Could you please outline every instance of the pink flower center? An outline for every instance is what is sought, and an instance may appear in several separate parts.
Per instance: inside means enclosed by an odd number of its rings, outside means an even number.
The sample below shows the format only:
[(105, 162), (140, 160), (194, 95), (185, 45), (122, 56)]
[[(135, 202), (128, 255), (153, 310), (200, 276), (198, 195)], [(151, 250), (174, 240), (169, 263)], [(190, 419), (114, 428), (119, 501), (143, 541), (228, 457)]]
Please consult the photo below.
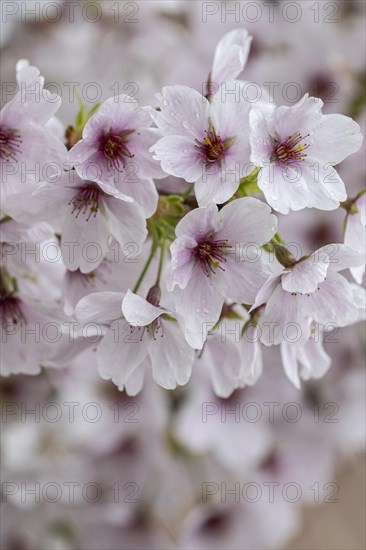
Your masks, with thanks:
[(22, 140), (20, 134), (18, 130), (0, 127), (0, 159), (9, 162), (10, 158), (14, 161), (17, 161), (16, 155), (21, 152), (20, 147)]
[(229, 138), (222, 140), (221, 136), (217, 134), (213, 125), (211, 123), (209, 130), (205, 130), (206, 136), (201, 143), (198, 139), (195, 140), (196, 144), (195, 147), (198, 149), (205, 163), (209, 165), (213, 163), (221, 163), (227, 150), (231, 146), (233, 139)]
[(75, 218), (78, 218), (80, 214), (87, 216), (85, 221), (88, 221), (93, 215), (95, 218), (99, 210), (99, 203), (101, 199), (102, 192), (97, 186), (93, 184), (89, 184), (81, 188), (77, 194), (69, 203), (69, 205), (72, 205), (72, 209), (71, 214), (76, 214)]
[(275, 150), (271, 158), (271, 161), (278, 161), (287, 164), (303, 161), (307, 156), (304, 150), (308, 148), (310, 144), (301, 143), (304, 139), (310, 135), (310, 134), (303, 136), (298, 132), (288, 137), (284, 140), (280, 142), (275, 141)]
[(111, 128), (109, 133), (102, 138), (100, 149), (103, 153), (105, 158), (107, 159), (108, 169), (115, 169), (120, 172), (125, 168), (126, 163), (126, 159), (133, 158), (134, 156), (129, 150), (126, 144), (128, 141), (128, 136), (135, 131), (133, 130), (125, 130), (115, 134)]
[(215, 274), (217, 269), (225, 271), (221, 264), (226, 262), (226, 258), (225, 256), (231, 247), (227, 244), (227, 240), (219, 240), (217, 241), (207, 241), (199, 244), (193, 251), (197, 261), (199, 262), (202, 269), (207, 277), (211, 273)]
[[(21, 307), (21, 300), (13, 296), (5, 295), (0, 297), (0, 320), (2, 325), (15, 325), (26, 322)], [(4, 326), (6, 331), (7, 326)]]

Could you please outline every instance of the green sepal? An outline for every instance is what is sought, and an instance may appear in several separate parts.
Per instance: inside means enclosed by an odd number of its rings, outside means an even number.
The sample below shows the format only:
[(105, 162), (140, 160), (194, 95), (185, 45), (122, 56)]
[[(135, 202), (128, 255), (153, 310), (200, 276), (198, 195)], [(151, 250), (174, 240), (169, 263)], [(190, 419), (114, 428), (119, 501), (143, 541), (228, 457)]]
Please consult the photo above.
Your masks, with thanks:
[(256, 167), (249, 175), (240, 179), (239, 187), (235, 195), (237, 197), (242, 197), (249, 196), (255, 194), (259, 194), (262, 192), (258, 186), (258, 176), (260, 169), (259, 167)]
[(78, 100), (80, 107), (79, 111), (76, 117), (74, 126), (75, 130), (81, 132), (84, 128), (89, 119), (97, 112), (101, 105), (101, 103), (96, 104), (89, 110), (87, 110), (86, 106), (78, 94)]

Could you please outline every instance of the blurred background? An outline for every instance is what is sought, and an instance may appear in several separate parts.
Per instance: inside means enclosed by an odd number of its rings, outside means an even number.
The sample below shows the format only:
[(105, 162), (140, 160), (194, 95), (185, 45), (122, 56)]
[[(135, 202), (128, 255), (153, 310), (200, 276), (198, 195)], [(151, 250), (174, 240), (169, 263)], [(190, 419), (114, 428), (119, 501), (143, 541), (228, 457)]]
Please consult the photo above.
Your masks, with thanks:
[[(255, 387), (237, 391), (226, 402), (214, 396), (206, 370), (197, 368), (188, 386), (168, 394), (148, 380), (138, 398), (128, 397), (98, 377), (93, 350), (88, 350), (62, 370), (48, 370), (36, 377), (11, 377), (2, 383), (2, 475), (1, 548), (5, 550), (222, 549), (259, 550), (268, 548), (352, 550), (365, 549), (365, 418), (364, 327), (360, 324), (340, 330), (325, 346), (332, 359), (332, 368), (322, 380), (305, 384), (299, 393), (284, 376), (278, 349), (265, 349), (264, 374)], [(154, 96), (164, 85), (185, 84), (200, 90), (207, 80), (217, 42), (229, 29), (246, 27), (254, 39), (243, 78), (272, 92), (276, 103), (292, 105), (307, 92), (323, 99), (326, 113), (338, 112), (354, 117), (365, 132), (365, 0), (306, 1), (230, 1), (160, 0), (130, 1), (4, 0), (1, 7), (1, 55), (2, 105), (14, 95), (15, 63), (25, 57), (46, 77), (46, 87), (62, 96), (63, 103), (58, 115), (65, 127), (73, 123), (79, 109), (78, 96), (90, 107), (116, 93), (128, 93), (143, 105), (154, 104)], [(343, 210), (328, 212), (309, 210), (280, 217), (281, 236), (309, 248), (343, 240)], [(364, 186), (365, 163), (363, 150), (348, 158), (339, 168), (351, 198)]]

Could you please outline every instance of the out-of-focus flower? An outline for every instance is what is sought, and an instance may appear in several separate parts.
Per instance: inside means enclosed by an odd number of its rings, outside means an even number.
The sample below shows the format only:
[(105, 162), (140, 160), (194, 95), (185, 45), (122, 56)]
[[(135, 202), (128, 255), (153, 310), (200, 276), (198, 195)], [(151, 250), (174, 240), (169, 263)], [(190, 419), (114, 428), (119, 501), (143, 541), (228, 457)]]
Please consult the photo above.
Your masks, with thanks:
[[(354, 203), (352, 204), (347, 217), (344, 238), (345, 245), (355, 250), (366, 252), (366, 194), (364, 193), (356, 199)], [(355, 267), (351, 267), (350, 270), (357, 283), (361, 284), (362, 282), (365, 271), (365, 265)]]

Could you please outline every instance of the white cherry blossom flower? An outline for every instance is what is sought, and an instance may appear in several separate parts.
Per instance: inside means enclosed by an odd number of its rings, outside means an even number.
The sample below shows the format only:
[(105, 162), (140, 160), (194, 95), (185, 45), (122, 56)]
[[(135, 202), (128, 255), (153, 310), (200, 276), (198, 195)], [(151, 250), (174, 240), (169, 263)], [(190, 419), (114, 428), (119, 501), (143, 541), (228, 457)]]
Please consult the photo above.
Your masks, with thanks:
[(347, 198), (345, 186), (337, 172), (333, 167), (360, 148), (362, 141), (359, 125), (349, 117), (337, 114), (322, 115), (323, 101), (306, 94), (299, 102), (291, 107), (285, 106), (278, 107), (274, 112), (266, 115), (258, 109), (253, 109), (250, 114), (251, 134), (250, 140), (252, 152), (251, 161), (261, 169), (258, 178), (258, 184), (271, 207), (285, 215), (291, 210), (300, 210), (307, 207), (312, 207), (324, 210), (330, 210), (338, 208), (340, 202)]
[(216, 205), (199, 208), (190, 212), (176, 226), (176, 239), (171, 246), (172, 261), (169, 288), (174, 291), (175, 306), (177, 311), (184, 319), (186, 337), (193, 347), (201, 350), (209, 324), (216, 323), (219, 318), (225, 299), (240, 303), (252, 304), (259, 289), (268, 276), (260, 257), (256, 257), (252, 261), (246, 246), (251, 245), (258, 248), (270, 240), (276, 232), (277, 220), (271, 213), (267, 205), (254, 198), (241, 198), (229, 203), (219, 211)]
[(163, 170), (168, 174), (183, 178), (188, 182), (195, 183), (195, 193), (199, 206), (205, 206), (213, 202), (217, 204), (226, 202), (238, 189), (240, 178), (245, 175), (245, 166), (249, 164), (250, 149), (249, 144), (249, 111), (252, 105), (240, 94), (238, 99), (235, 95), (218, 91), (214, 96), (211, 103), (197, 91), (185, 86), (164, 87), (161, 94), (157, 96), (159, 103), (159, 111), (152, 111), (151, 116), (164, 135), (151, 149), (155, 153), (154, 158), (160, 161)]
[(194, 356), (194, 351), (187, 343), (177, 321), (171, 312), (155, 304), (159, 303), (159, 291), (153, 286), (146, 300), (130, 291), (125, 295), (121, 293), (107, 292), (95, 293), (83, 298), (76, 307), (76, 316), (82, 321), (98, 321), (106, 326), (106, 333), (98, 347), (97, 356), (100, 375), (105, 379), (111, 379), (121, 390), (125, 389), (129, 395), (137, 395), (143, 386), (145, 368), (151, 368), (153, 377), (158, 384), (167, 389), (174, 389), (178, 385), (183, 385), (187, 383), (190, 377)]

